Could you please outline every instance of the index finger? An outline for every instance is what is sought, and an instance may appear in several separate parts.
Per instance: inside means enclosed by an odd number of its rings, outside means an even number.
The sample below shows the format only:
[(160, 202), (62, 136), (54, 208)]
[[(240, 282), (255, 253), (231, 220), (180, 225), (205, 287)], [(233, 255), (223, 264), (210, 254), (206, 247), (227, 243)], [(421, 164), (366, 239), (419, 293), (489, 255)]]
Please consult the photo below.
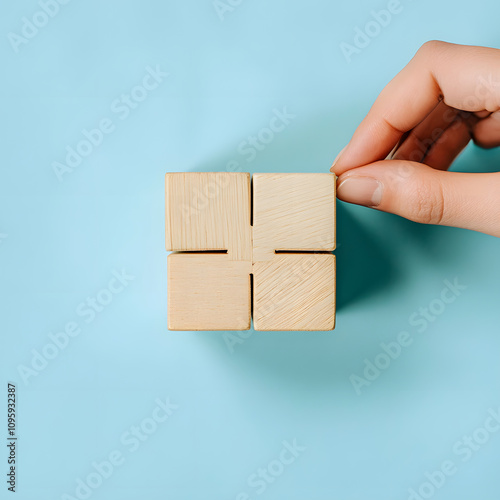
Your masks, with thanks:
[(465, 111), (476, 112), (486, 110), (492, 112), (500, 110), (500, 50), (486, 47), (464, 46), (435, 41), (431, 41), (423, 45), (408, 64), (382, 91), (367, 115), (358, 127), (349, 143), (331, 168), (334, 173), (339, 175), (348, 170), (386, 158), (404, 134), (423, 121), (442, 100), (449, 106)]

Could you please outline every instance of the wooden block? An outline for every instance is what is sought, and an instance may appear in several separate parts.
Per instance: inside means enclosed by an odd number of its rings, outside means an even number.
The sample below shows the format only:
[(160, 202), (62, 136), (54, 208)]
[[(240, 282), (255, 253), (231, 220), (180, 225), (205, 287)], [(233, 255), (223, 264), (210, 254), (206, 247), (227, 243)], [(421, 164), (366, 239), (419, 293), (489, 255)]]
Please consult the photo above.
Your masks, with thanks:
[(275, 251), (333, 251), (335, 247), (335, 195), (336, 183), (334, 174), (320, 174), (293, 173), (289, 174), (254, 174), (253, 182), (253, 262), (271, 260)]
[[(335, 176), (331, 174), (256, 174), (253, 179), (253, 194), (250, 187), (250, 176), (246, 173), (168, 173), (166, 177), (166, 245), (168, 250), (198, 253), (174, 253), (168, 257), (168, 286), (169, 330), (244, 330), (250, 328), (252, 292), (254, 300), (254, 325), (256, 330), (331, 330), (335, 323), (335, 257), (330, 253), (335, 247)], [(250, 216), (253, 195), (253, 228)], [(253, 292), (250, 286), (253, 273)]]
[(278, 254), (270, 261), (255, 263), (253, 267), (254, 279), (254, 310), (253, 317), (255, 330), (279, 331), (284, 330), (332, 330), (335, 325), (335, 257), (330, 254), (314, 254)]
[(332, 252), (335, 248), (335, 196), (336, 182), (334, 174), (254, 174), (253, 179), (253, 222), (254, 330), (332, 330), (335, 324), (335, 257), (331, 254), (310, 252)]
[(250, 284), (251, 262), (239, 261), (230, 260), (229, 256), (224, 254), (198, 253), (173, 253), (168, 256), (168, 327), (172, 330), (249, 330), (251, 322), (251, 291)]
[(251, 245), (250, 208), (250, 173), (197, 172), (195, 173), (167, 173), (165, 177), (166, 201), (166, 248), (170, 251), (209, 251), (213, 250), (226, 251), (231, 260), (251, 260), (252, 243)]

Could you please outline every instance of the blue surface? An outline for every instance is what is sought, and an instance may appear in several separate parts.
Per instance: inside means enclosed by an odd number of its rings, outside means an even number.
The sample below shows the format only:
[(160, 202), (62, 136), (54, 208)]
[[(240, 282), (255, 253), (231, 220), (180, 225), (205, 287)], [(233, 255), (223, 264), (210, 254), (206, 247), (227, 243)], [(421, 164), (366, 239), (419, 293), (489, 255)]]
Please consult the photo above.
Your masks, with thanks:
[[(500, 407), (499, 239), (457, 229), (424, 227), (390, 215), (338, 203), (338, 328), (332, 333), (250, 333), (230, 348), (224, 333), (171, 333), (166, 328), (166, 253), (164, 249), (164, 173), (169, 170), (225, 170), (232, 160), (248, 172), (296, 171), (325, 172), (382, 88), (428, 38), (498, 47), (499, 3), (492, 1), (401, 1), (391, 19), (365, 46), (348, 60), (340, 44), (353, 44), (356, 32), (374, 19), (372, 12), (388, 8), (386, 0), (356, 2), (242, 1), (219, 16), (211, 0), (71, 1), (46, 20), (35, 0), (4, 4), (1, 19), (2, 164), (0, 178), (0, 303), (2, 400), (6, 402), (6, 381), (18, 384), (17, 497), (23, 500), (85, 498), (113, 500), (160, 499), (402, 499), (415, 498), (499, 500), (500, 433), (493, 417)], [(296, 117), (253, 157), (242, 143), (268, 125), (275, 109), (285, 109)], [(53, 164), (66, 162), (67, 148), (77, 148), (87, 132), (100, 125), (109, 132), (92, 136), (96, 143), (76, 167), (57, 176)], [(468, 148), (454, 168), (466, 170), (491, 170), (499, 166), (500, 152)], [(31, 37), (20, 42), (25, 16), (46, 26), (23, 28)], [(107, 304), (92, 314), (86, 301), (94, 297)], [(144, 80), (150, 90), (133, 89), (152, 71), (169, 73)], [(7, 472), (7, 447), (1, 446), (2, 475)], [(371, 361), (387, 367), (378, 373), (366, 368)], [(1, 412), (2, 439), (6, 438), (6, 410)], [(110, 279), (125, 270), (124, 285)], [(92, 489), (78, 488), (78, 479), (92, 483)], [(401, 331), (406, 347), (393, 346)], [(114, 465), (102, 465), (98, 474), (93, 464), (112, 460)], [(50, 348), (54, 335), (65, 348)], [(142, 426), (141, 437), (133, 437), (134, 426)], [(4, 480), (0, 497), (9, 498)], [(74, 336), (56, 335), (67, 327)], [(125, 100), (132, 90), (139, 102)], [(384, 356), (383, 343), (396, 359)]]

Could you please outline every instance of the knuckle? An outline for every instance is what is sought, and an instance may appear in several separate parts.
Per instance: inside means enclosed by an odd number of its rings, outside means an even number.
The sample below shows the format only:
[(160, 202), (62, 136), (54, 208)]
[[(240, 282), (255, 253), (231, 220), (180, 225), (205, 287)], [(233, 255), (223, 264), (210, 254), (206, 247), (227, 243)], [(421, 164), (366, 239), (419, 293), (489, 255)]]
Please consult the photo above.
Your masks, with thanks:
[(435, 52), (435, 51), (447, 43), (437, 40), (430, 40), (426, 42), (420, 47), (418, 52), (423, 53)]
[(439, 182), (436, 179), (432, 186), (427, 182), (421, 182), (415, 188), (413, 194), (413, 200), (410, 219), (416, 222), (427, 224), (441, 224), (443, 220), (444, 210), (444, 200), (442, 188)]

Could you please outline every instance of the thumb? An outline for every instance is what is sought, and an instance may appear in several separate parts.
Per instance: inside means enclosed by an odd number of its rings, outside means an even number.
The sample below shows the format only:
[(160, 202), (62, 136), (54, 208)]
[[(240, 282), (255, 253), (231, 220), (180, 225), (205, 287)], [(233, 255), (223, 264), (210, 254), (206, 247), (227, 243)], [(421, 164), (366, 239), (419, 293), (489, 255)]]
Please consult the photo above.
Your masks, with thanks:
[(337, 197), (344, 201), (374, 208), (399, 215), (416, 222), (460, 227), (479, 231), (500, 237), (500, 173), (464, 173), (440, 171), (419, 163), (407, 161), (390, 160), (377, 162), (350, 170), (341, 175), (337, 182)]

